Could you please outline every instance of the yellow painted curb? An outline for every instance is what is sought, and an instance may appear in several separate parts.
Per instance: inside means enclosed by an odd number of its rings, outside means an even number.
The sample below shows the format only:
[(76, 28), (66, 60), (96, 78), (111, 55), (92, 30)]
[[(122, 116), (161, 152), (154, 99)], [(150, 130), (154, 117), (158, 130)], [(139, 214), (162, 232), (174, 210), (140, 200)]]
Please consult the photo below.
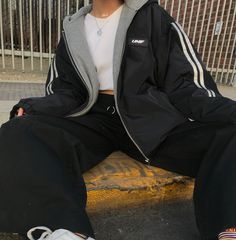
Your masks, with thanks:
[(99, 211), (109, 206), (113, 208), (116, 207), (121, 207), (135, 202), (140, 203), (154, 197), (157, 201), (158, 200), (188, 199), (192, 197), (193, 187), (194, 180), (188, 177), (178, 175), (158, 168), (145, 165), (129, 157), (125, 154), (121, 152), (116, 152), (112, 154), (100, 164), (85, 174), (84, 175), (86, 185), (88, 192), (88, 202), (91, 209), (99, 209)]

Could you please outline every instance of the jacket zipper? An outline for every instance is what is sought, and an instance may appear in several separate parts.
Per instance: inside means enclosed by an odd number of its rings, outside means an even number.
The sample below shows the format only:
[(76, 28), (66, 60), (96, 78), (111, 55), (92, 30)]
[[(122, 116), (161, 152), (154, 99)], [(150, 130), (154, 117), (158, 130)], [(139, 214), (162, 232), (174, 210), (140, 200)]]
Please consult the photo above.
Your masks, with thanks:
[(144, 157), (145, 158), (145, 162), (147, 162), (150, 166), (150, 160), (143, 152), (138, 145), (131, 136), (128, 130), (125, 125), (123, 120), (119, 111), (117, 102), (116, 97), (115, 95), (115, 103), (117, 110), (118, 113), (120, 117), (122, 123), (128, 135), (133, 142), (140, 152)]
[[(145, 163), (146, 161), (150, 166), (150, 160), (143, 152), (138, 145), (134, 140), (130, 134), (123, 120), (119, 111), (118, 105), (117, 103), (116, 92), (114, 95), (115, 103), (117, 110), (118, 113), (120, 117), (122, 123), (128, 135), (138, 149), (145, 159)], [(62, 33), (66, 48), (71, 61), (77, 73), (83, 82), (89, 93), (89, 90), (85, 82), (74, 61), (70, 53), (68, 45), (65, 34), (64, 30), (62, 30)], [(124, 53), (124, 47), (123, 45), (122, 54), (123, 55)]]
[[(146, 161), (150, 166), (150, 159), (146, 156), (138, 145), (132, 137), (127, 128), (125, 125), (124, 121), (123, 120), (119, 111), (117, 100), (117, 95), (115, 90), (114, 94), (115, 93), (114, 95), (115, 103), (117, 111), (117, 112), (119, 115), (122, 123), (129, 137), (138, 149), (145, 159), (145, 163)], [(122, 54), (121, 57), (122, 55), (121, 59), (123, 58), (124, 52), (124, 48), (125, 48), (123, 44)], [(118, 87), (118, 84), (117, 85)]]
[(90, 92), (89, 91), (88, 87), (85, 82), (85, 81), (77, 67), (76, 64), (75, 64), (70, 52), (67, 41), (64, 30), (62, 30), (62, 34), (65, 44), (67, 52), (74, 68), (76, 71), (78, 75), (81, 79), (86, 88), (88, 92), (88, 96)]

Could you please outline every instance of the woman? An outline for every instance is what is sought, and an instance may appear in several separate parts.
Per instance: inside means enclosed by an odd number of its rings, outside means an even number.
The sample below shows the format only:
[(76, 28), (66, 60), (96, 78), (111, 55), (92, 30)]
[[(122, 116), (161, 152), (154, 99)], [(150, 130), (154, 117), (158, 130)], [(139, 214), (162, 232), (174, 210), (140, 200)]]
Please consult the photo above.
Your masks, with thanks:
[(83, 8), (75, 14), (64, 19), (63, 26), (63, 36), (59, 43), (48, 74), (45, 97), (23, 99), (11, 110), (11, 120), (2, 125), (0, 133), (0, 148), (2, 159), (0, 163), (0, 190), (2, 194), (0, 202), (0, 231), (28, 233), (28, 239), (34, 239), (31, 232), (40, 229), (44, 232), (40, 239), (59, 240), (94, 239), (94, 234), (85, 210), (86, 202), (86, 190), (82, 174), (100, 162), (115, 150), (120, 150), (142, 163), (160, 167), (196, 178), (194, 197), (196, 219), (202, 239), (219, 239), (236, 238), (231, 228), (235, 227), (236, 219), (236, 193), (234, 189), (235, 177), (235, 163), (233, 158), (236, 154), (236, 106), (235, 102), (220, 95), (212, 78), (207, 71), (182, 28), (159, 6), (156, 0), (94, 0), (92, 5)]

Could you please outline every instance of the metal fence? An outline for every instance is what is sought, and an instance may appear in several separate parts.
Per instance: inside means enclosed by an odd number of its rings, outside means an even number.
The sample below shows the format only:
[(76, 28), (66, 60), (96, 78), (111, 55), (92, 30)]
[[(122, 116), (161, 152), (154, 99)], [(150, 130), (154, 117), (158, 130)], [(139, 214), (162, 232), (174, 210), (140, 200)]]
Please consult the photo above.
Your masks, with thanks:
[[(49, 64), (61, 35), (62, 21), (65, 15), (71, 14), (75, 12), (84, 5), (89, 4), (89, 0), (0, 0), (0, 28), (1, 46), (0, 53), (1, 55), (2, 69), (20, 69), (25, 72), (25, 68), (34, 71), (37, 67), (41, 72), (48, 69), (42, 64), (45, 59), (49, 60)], [(217, 82), (232, 85), (236, 83), (236, 5), (236, 0), (210, 0), (206, 1), (200, 0), (159, 0), (160, 4), (180, 23), (198, 51), (199, 51), (207, 67)], [(16, 66), (15, 62), (20, 60), (20, 64)]]

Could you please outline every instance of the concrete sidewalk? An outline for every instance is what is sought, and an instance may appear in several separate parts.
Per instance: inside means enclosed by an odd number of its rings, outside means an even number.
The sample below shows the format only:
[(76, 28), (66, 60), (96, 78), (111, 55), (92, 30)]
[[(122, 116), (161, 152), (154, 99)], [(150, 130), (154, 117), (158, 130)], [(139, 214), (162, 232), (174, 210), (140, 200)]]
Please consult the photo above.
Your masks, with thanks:
[(17, 103), (19, 99), (33, 96), (36, 97), (43, 96), (44, 94), (44, 84), (40, 83), (30, 82), (29, 81), (24, 83), (22, 82), (14, 82), (10, 81), (6, 82), (0, 81), (0, 124), (8, 120), (9, 114), (9, 112), (13, 105)]

